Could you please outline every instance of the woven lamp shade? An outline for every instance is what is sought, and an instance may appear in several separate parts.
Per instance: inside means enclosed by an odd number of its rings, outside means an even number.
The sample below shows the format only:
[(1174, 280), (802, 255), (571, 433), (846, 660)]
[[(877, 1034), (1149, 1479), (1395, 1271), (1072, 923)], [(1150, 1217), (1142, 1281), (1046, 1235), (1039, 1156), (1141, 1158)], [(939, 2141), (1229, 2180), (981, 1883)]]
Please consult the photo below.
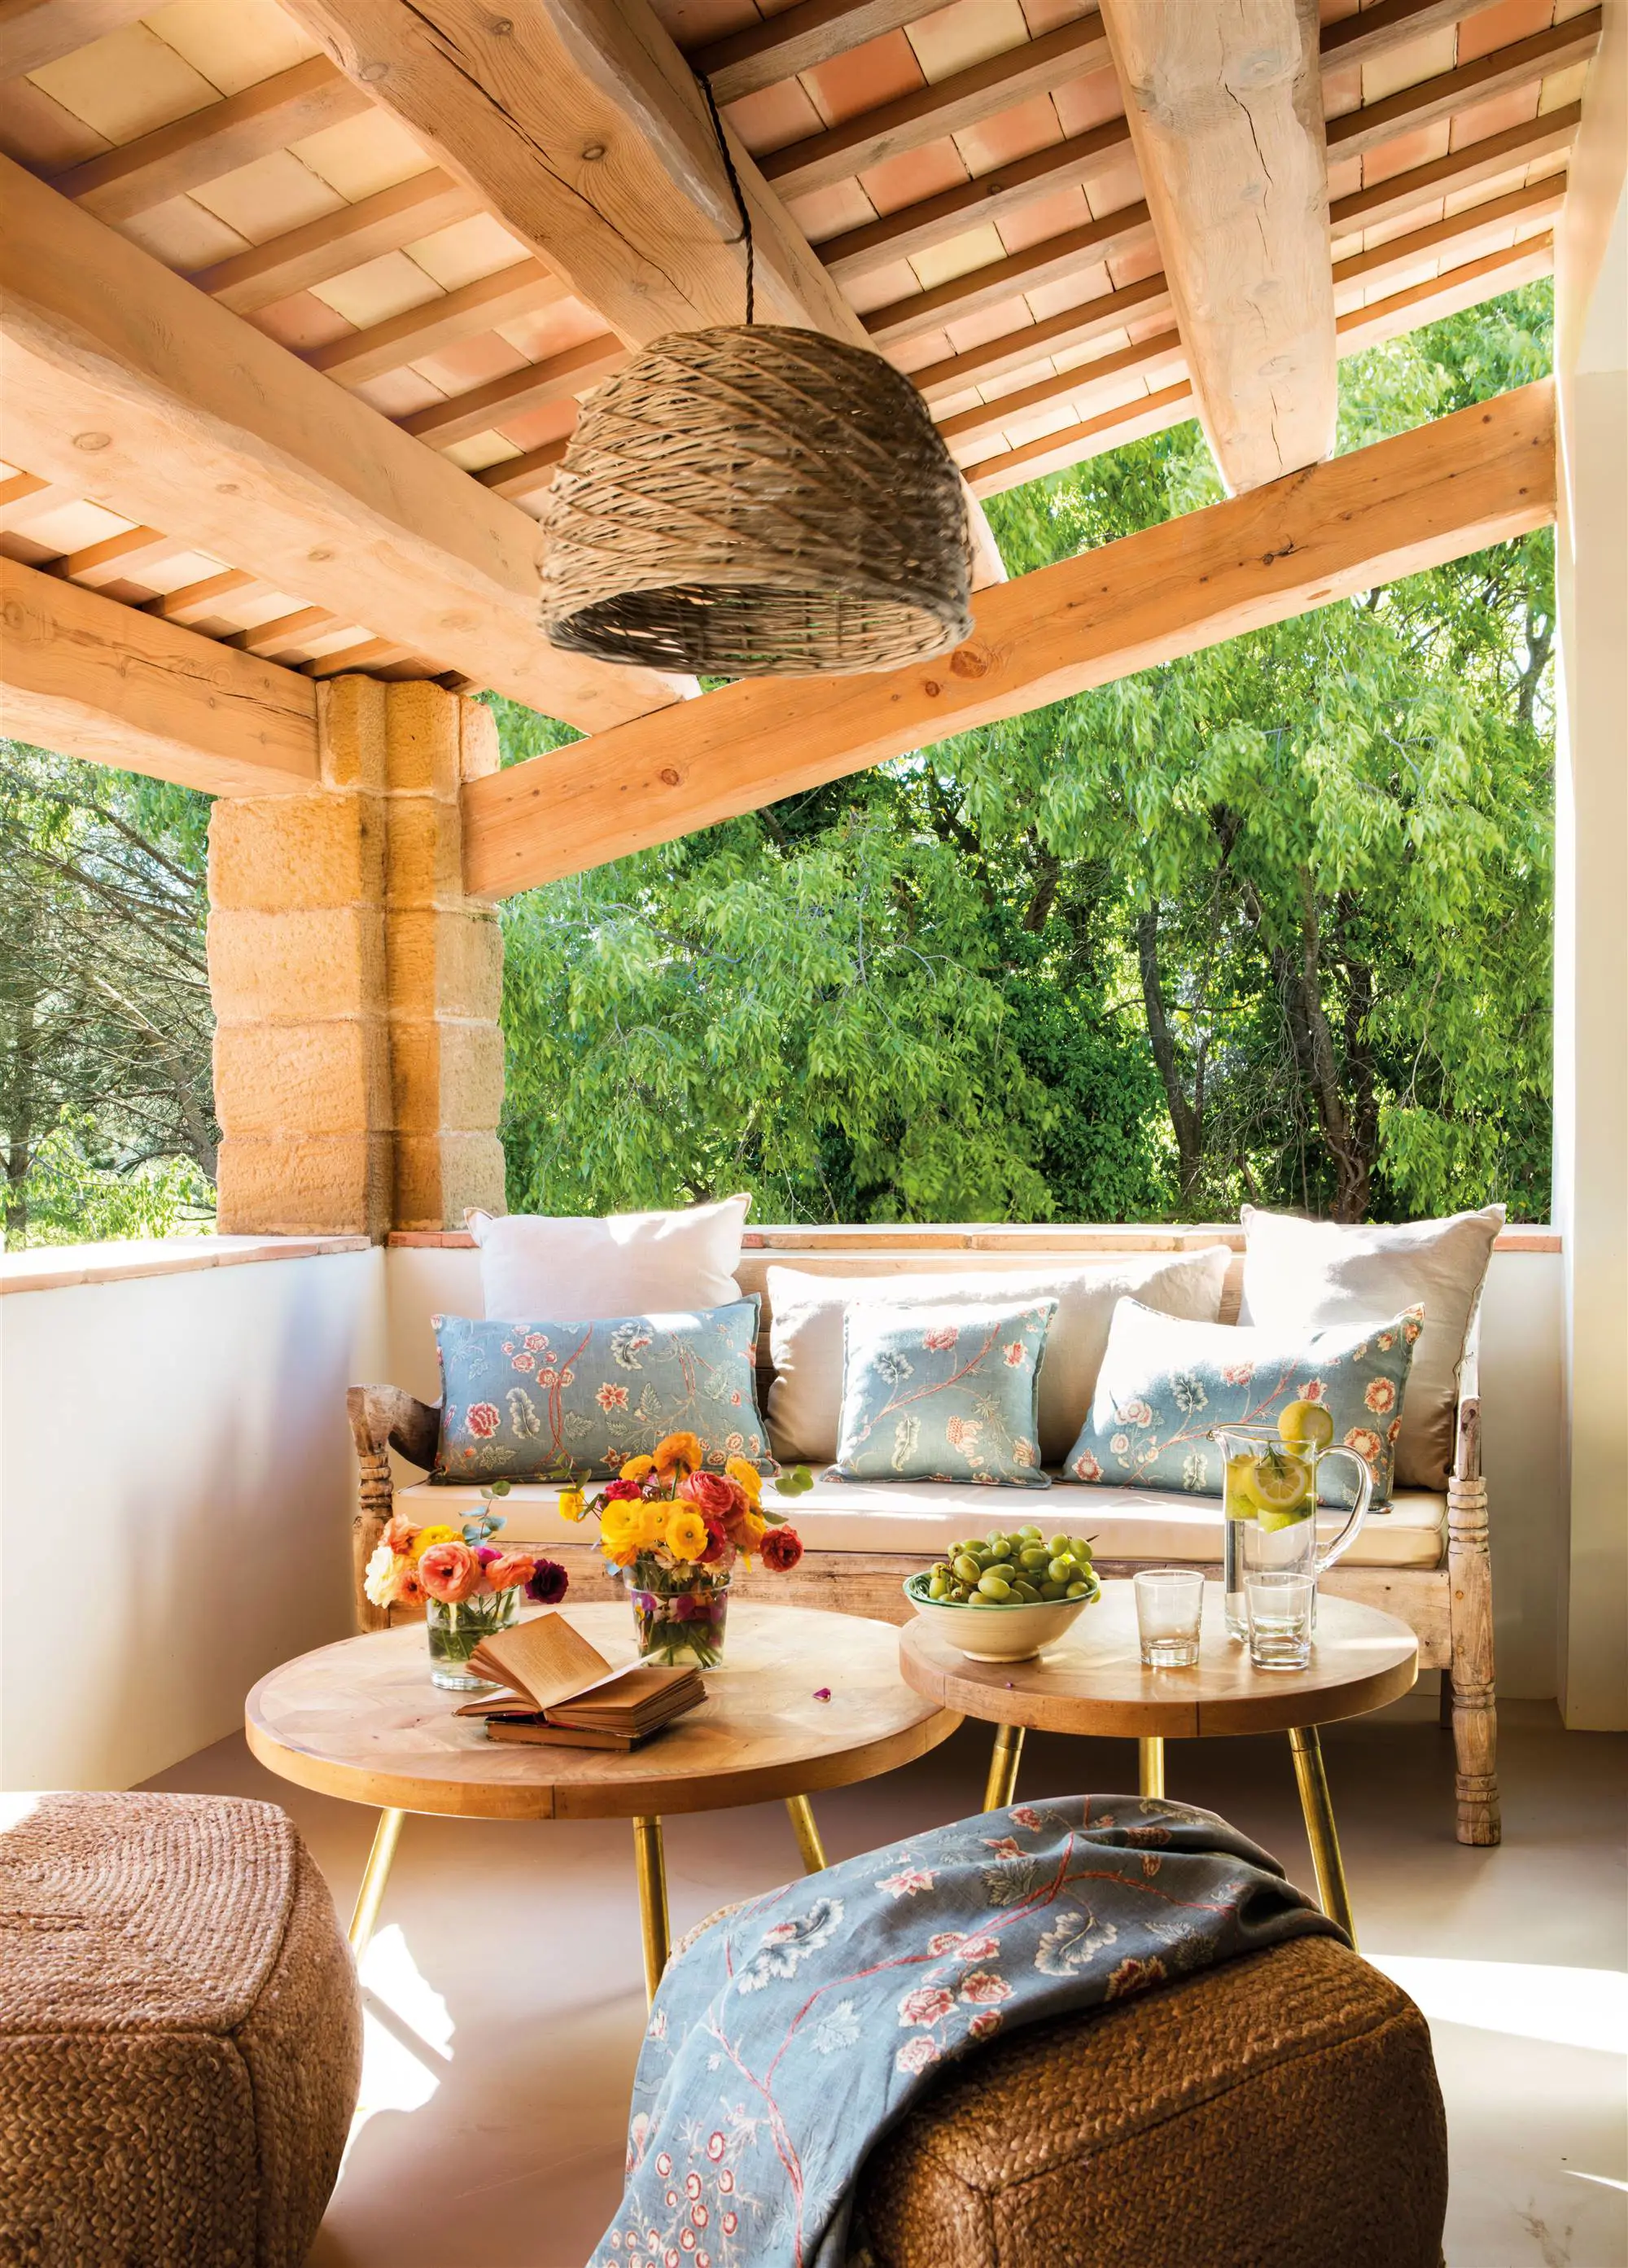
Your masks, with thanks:
[(673, 334), (655, 340), (589, 397), (546, 504), (541, 554), (541, 625), (555, 645), (612, 661), (733, 677), (877, 670), (952, 650), (971, 630), (969, 536), (960, 477), (916, 388), (878, 356), (817, 333), (773, 326), (740, 326)]

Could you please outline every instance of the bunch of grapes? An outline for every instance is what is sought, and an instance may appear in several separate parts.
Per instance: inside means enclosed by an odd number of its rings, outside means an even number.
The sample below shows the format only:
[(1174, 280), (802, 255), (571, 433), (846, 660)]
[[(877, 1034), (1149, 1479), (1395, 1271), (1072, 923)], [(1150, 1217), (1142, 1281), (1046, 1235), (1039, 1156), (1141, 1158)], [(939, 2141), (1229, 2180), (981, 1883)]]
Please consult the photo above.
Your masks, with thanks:
[(952, 1543), (947, 1557), (934, 1563), (924, 1581), (924, 1595), (934, 1601), (984, 1607), (1090, 1599), (1101, 1587), (1093, 1564), (1090, 1541), (1060, 1533), (1043, 1538), (1040, 1528), (1031, 1525), (1013, 1532), (993, 1531), (986, 1539)]

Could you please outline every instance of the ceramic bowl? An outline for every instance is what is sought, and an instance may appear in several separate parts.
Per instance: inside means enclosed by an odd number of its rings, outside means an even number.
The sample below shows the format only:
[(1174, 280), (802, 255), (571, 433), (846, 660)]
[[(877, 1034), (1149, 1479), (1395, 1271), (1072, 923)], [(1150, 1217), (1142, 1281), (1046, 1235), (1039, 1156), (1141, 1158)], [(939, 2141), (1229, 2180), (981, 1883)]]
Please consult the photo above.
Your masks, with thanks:
[(902, 1588), (917, 1615), (936, 1626), (953, 1646), (971, 1660), (998, 1662), (1028, 1660), (1061, 1638), (1101, 1592), (1087, 1598), (1031, 1603), (1020, 1602), (980, 1608), (944, 1600), (935, 1601), (926, 1595), (927, 1574), (919, 1573), (906, 1580)]

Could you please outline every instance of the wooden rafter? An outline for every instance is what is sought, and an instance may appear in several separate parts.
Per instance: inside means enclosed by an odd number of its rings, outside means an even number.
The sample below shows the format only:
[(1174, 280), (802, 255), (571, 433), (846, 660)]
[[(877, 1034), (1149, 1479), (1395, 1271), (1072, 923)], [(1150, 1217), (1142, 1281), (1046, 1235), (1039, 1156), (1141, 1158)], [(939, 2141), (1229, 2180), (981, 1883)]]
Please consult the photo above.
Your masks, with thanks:
[(92, 589), (114, 582), (143, 582), (147, 572), (192, 550), (189, 543), (144, 526), (136, 526), (70, 553), (51, 565), (49, 571)]
[(1184, 377), (1171, 385), (1100, 412), (1070, 425), (979, 460), (966, 475), (977, 497), (983, 499), (1187, 422), (1197, 414), (1191, 385)]
[(1459, 112), (1591, 58), (1599, 44), (1602, 18), (1597, 7), (1526, 39), (1492, 51), (1462, 66), (1328, 122), (1326, 134), (1330, 162), (1362, 156), (1403, 134), (1417, 131)]
[(153, 0), (0, 0), (0, 80), (9, 80), (41, 69), (131, 21), (148, 11)]
[(1171, 304), (1164, 276), (1160, 273), (1013, 332), (1004, 334), (913, 372), (913, 382), (930, 402), (1025, 368), (1044, 357), (1071, 350), (1135, 320), (1138, 325), (1170, 316)]
[(1151, 388), (1161, 380), (1187, 376), (1187, 351), (1175, 328), (1151, 338), (1057, 372), (996, 397), (991, 401), (939, 418), (939, 430), (947, 444), (1001, 429), (1054, 401), (1087, 401), (1101, 387), (1118, 387), (1128, 374), (1142, 380)]
[(398, 421), (403, 431), (441, 448), (502, 423), (550, 401), (565, 399), (625, 364), (628, 352), (615, 334), (607, 333), (469, 391), (431, 405)]
[(1080, 269), (1104, 263), (1153, 240), (1153, 226), (1147, 205), (1139, 202), (1105, 217), (1043, 239), (1020, 253), (978, 268), (949, 283), (894, 302), (863, 317), (872, 345), (885, 347), (966, 319), (1019, 296), (1063, 280)]
[(479, 335), (514, 318), (556, 304), (567, 295), (567, 287), (553, 272), (534, 258), (524, 257), (493, 274), (312, 350), (305, 357), (312, 367), (343, 384), (357, 386), (468, 337)]
[(1328, 200), (1315, 0), (1231, 0), (1225, 7), (1168, 7), (1163, 0), (1102, 0), (1103, 11), (1201, 418), (1228, 490), (1244, 491), (1329, 456), (1336, 442), (1337, 394), (1333, 289), (1328, 254)]
[(438, 167), (195, 272), (191, 283), (238, 313), (250, 313), (413, 242), (482, 210), (480, 199), (469, 187)]
[(0, 726), (8, 735), (97, 762), (139, 771), (217, 794), (285, 794), (316, 784), (320, 777), (314, 688), (302, 676), (17, 563), (0, 558), (0, 600), (6, 632), (0, 648)]
[(260, 333), (209, 300), (142, 250), (2, 158), (0, 189), (11, 210), (0, 307), (4, 383), (0, 409), (0, 452), (133, 520), (163, 527), (311, 606), (324, 606), (551, 714), (593, 727), (662, 704), (686, 688), (655, 673), (593, 664), (549, 648), (535, 625), (534, 523)]
[(1580, 104), (1572, 104), (1514, 128), (1466, 144), (1444, 157), (1366, 187), (1332, 202), (1330, 230), (1335, 238), (1385, 225), (1411, 214), (1425, 205), (1571, 148), (1580, 122)]
[[(289, 7), (371, 97), (401, 120), (446, 170), (462, 180), (630, 345), (668, 330), (740, 320), (745, 261), (733, 200), (699, 85), (644, 0), (517, 0), (501, 15), (474, 0), (288, 0)], [(731, 148), (753, 217), (761, 318), (859, 339), (858, 321), (740, 144)]]
[(600, 865), (991, 721), (1027, 711), (1529, 531), (1552, 518), (1555, 497), (1554, 392), (1547, 380), (988, 591), (976, 600), (973, 636), (948, 659), (866, 677), (741, 681), (660, 718), (645, 719), (468, 784), (462, 794), (467, 886), (501, 896)]
[(1374, 0), (1374, 4), (1322, 28), (1319, 41), (1323, 69), (1346, 69), (1371, 63), (1397, 48), (1429, 36), (1433, 33), (1473, 17), (1499, 0)]
[(782, 12), (687, 53), (686, 58), (698, 77), (709, 80), (719, 104), (729, 103), (831, 60), (915, 19), (922, 13), (921, 0), (800, 0)]
[(1108, 45), (1099, 18), (1094, 13), (774, 152), (762, 161), (764, 176), (787, 197), (852, 177), (887, 160), (969, 127), (1110, 63)]
[(1565, 194), (1565, 175), (1545, 176), (1537, 181), (1465, 210), (1453, 217), (1392, 239), (1337, 263), (1332, 273), (1337, 290), (1359, 284), (1371, 287), (1417, 266), (1422, 261), (1452, 255), (1469, 260), (1486, 238), (1504, 234), (1512, 226), (1553, 217), (1560, 208)]
[(286, 144), (357, 114), (370, 107), (365, 91), (351, 84), (325, 57), (313, 57), (217, 103), (79, 164), (54, 178), (53, 187), (105, 220), (128, 219), (284, 147)]

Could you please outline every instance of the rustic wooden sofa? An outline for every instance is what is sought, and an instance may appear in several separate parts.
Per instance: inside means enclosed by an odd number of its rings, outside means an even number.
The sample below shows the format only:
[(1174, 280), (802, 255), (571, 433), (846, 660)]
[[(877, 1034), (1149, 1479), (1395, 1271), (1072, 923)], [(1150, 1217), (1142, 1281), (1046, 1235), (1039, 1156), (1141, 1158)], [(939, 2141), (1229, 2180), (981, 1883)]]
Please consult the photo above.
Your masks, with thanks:
[[(1457, 1839), (1483, 1846), (1499, 1841), (1488, 1502), (1481, 1471), (1476, 1322), (1473, 1318), (1460, 1377), (1454, 1469), (1445, 1496), (1399, 1491), (1391, 1512), (1371, 1517), (1351, 1555), (1325, 1579), (1328, 1589), (1397, 1614), (1418, 1635), (1421, 1666), (1442, 1671), (1442, 1718), (1455, 1737)], [(777, 1261), (812, 1272), (850, 1275), (940, 1271), (948, 1278), (982, 1270), (1224, 1244), (1231, 1248), (1221, 1320), (1236, 1321), (1241, 1286), (1242, 1230), (853, 1226), (764, 1228), (748, 1231), (738, 1280), (765, 1300), (759, 1364), (762, 1388), (770, 1380), (767, 1269)], [(742, 1593), (901, 1622), (908, 1618), (901, 1582), (955, 1535), (993, 1517), (989, 1490), (905, 1483), (869, 1489), (819, 1482), (794, 1507), (806, 1557), (791, 1576), (742, 1575)], [(394, 1506), (418, 1521), (454, 1519), (479, 1500), (475, 1488), (435, 1486), (402, 1472), (433, 1465), (439, 1410), (394, 1386), (355, 1386), (348, 1403), (361, 1470), (354, 1543), (359, 1626), (379, 1627), (387, 1618), (362, 1597), (361, 1573)], [(1140, 1563), (1193, 1562), (1219, 1576), (1220, 1517), (1217, 1501), (1146, 1491), (1068, 1489), (1068, 1522), (1098, 1536), (1102, 1574), (1126, 1576)], [(553, 1485), (517, 1485), (505, 1502), (510, 1538), (542, 1544), (568, 1568), (575, 1597), (616, 1596), (616, 1587), (579, 1529), (560, 1520)]]

